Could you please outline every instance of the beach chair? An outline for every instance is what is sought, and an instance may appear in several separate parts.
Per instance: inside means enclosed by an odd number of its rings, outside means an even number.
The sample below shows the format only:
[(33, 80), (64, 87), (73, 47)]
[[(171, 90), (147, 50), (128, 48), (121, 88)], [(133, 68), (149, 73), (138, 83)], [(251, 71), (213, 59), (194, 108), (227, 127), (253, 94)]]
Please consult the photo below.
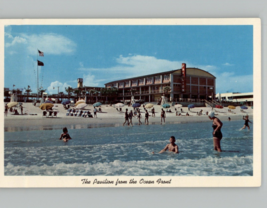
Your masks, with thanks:
[(80, 118), (82, 116), (83, 112), (84, 111), (80, 111), (78, 115)]
[(47, 114), (47, 112), (45, 111), (43, 111), (43, 116), (46, 116)]
[(83, 111), (82, 115), (81, 116), (81, 117), (85, 117), (87, 112), (88, 111)]
[(53, 117), (53, 111), (49, 111), (48, 113), (49, 113), (48, 117)]

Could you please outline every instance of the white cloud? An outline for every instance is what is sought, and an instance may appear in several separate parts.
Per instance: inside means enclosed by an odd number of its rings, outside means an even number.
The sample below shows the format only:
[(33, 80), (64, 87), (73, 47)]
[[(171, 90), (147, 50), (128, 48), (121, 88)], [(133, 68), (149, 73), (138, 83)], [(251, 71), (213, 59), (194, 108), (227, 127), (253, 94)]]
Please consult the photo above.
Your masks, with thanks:
[(51, 82), (50, 86), (47, 88), (46, 92), (48, 92), (50, 94), (57, 94), (58, 92), (58, 86), (59, 88), (59, 92), (61, 92), (66, 93), (65, 88), (66, 88), (71, 85), (69, 85), (65, 82), (64, 84), (58, 81), (53, 81), (55, 82)]
[(38, 35), (36, 34), (29, 35), (25, 34), (21, 34), (15, 37), (14, 37), (8, 33), (6, 33), (6, 35), (9, 39), (6, 40), (6, 42), (5, 46), (10, 50), (19, 50), (19, 49), (23, 50), (27, 50), (28, 54), (32, 55), (36, 55), (37, 53), (37, 49), (41, 50), (45, 55), (48, 54), (58, 55), (65, 54), (71, 54), (75, 51), (76, 47), (76, 44), (71, 40), (61, 35), (53, 33), (41, 34)]
[(227, 63), (222, 64), (225, 66), (233, 66), (235, 64), (231, 64), (226, 62)]
[[(137, 55), (124, 57), (122, 55), (115, 59), (117, 63), (115, 66), (108, 68), (86, 68), (81, 62), (79, 70), (84, 71), (93, 72), (97, 72), (101, 71), (106, 81), (110, 81), (130, 77), (139, 76), (166, 71), (173, 70), (181, 68), (182, 63), (187, 63), (187, 67), (198, 67), (204, 70), (210, 71), (218, 69), (216, 66), (208, 65), (207, 66), (203, 65), (198, 66), (187, 62), (188, 61), (171, 61), (164, 59), (158, 59), (153, 56), (147, 56)], [(93, 75), (90, 74), (89, 76), (91, 79)], [(105, 75), (108, 74), (108, 77)], [(83, 75), (86, 76), (88, 75)]]

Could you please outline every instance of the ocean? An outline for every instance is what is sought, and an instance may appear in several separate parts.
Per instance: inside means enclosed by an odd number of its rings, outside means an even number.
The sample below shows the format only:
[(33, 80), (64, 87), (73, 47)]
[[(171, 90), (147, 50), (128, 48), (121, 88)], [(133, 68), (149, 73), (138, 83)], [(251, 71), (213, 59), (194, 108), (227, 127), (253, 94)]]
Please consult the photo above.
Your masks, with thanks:
[[(90, 128), (69, 128), (69, 133), (72, 139), (66, 143), (59, 139), (63, 129), (51, 126), (45, 130), (23, 129), (19, 129), (15, 131), (5, 131), (4, 136), (4, 175), (9, 176), (13, 175), (20, 176), (24, 175), (31, 176), (39, 175), (46, 176), (156, 176), (253, 176), (253, 128), (251, 124), (251, 131), (245, 130), (240, 131), (244, 124), (243, 120), (237, 121), (224, 122), (222, 130), (223, 138), (221, 141), (221, 145), (223, 152), (219, 153), (213, 150), (212, 127), (212, 122), (188, 123), (157, 125), (126, 126)], [(180, 153), (165, 152), (161, 154), (151, 154), (152, 151), (158, 152), (168, 144), (170, 136), (175, 136)]]

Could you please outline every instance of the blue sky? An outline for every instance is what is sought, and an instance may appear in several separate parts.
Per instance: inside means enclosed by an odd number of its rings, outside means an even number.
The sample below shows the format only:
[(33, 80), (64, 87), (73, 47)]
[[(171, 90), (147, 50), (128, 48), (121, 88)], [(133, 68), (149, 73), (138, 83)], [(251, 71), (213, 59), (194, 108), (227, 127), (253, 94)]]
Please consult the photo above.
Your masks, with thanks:
[[(68, 86), (77, 87), (77, 78), (83, 78), (85, 86), (102, 86), (106, 83), (114, 80), (171, 70), (181, 68), (181, 63), (187, 63), (187, 67), (197, 67), (216, 75), (217, 92), (253, 92), (253, 26), (247, 26), (77, 26), (47, 26), (29, 25), (17, 26), (5, 26), (5, 87), (12, 88), (14, 83), (18, 89), (30, 85), (32, 90), (36, 93), (36, 75), (37, 67), (36, 58), (44, 63), (44, 67), (39, 67), (40, 85), (50, 93), (56, 93), (59, 85), (59, 91), (63, 91)], [(37, 57), (37, 48), (44, 53), (44, 57)]]

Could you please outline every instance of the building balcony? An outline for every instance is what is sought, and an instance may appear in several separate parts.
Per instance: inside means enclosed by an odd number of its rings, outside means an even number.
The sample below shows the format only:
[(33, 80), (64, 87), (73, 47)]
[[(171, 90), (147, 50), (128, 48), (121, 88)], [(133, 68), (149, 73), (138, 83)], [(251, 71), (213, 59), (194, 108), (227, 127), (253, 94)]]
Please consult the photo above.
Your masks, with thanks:
[(154, 83), (151, 81), (147, 81), (146, 83), (147, 85), (152, 84)]
[(163, 83), (169, 83), (170, 81), (170, 79), (165, 79), (164, 78)]
[(139, 83), (139, 86), (144, 86), (146, 84), (142, 83)]
[(159, 80), (155, 80), (154, 84), (160, 84), (162, 82)]
[(155, 93), (153, 94), (159, 93), (163, 93), (163, 90), (151, 90), (151, 93)]
[(132, 87), (137, 86), (138, 86), (137, 83), (133, 83), (132, 86)]

